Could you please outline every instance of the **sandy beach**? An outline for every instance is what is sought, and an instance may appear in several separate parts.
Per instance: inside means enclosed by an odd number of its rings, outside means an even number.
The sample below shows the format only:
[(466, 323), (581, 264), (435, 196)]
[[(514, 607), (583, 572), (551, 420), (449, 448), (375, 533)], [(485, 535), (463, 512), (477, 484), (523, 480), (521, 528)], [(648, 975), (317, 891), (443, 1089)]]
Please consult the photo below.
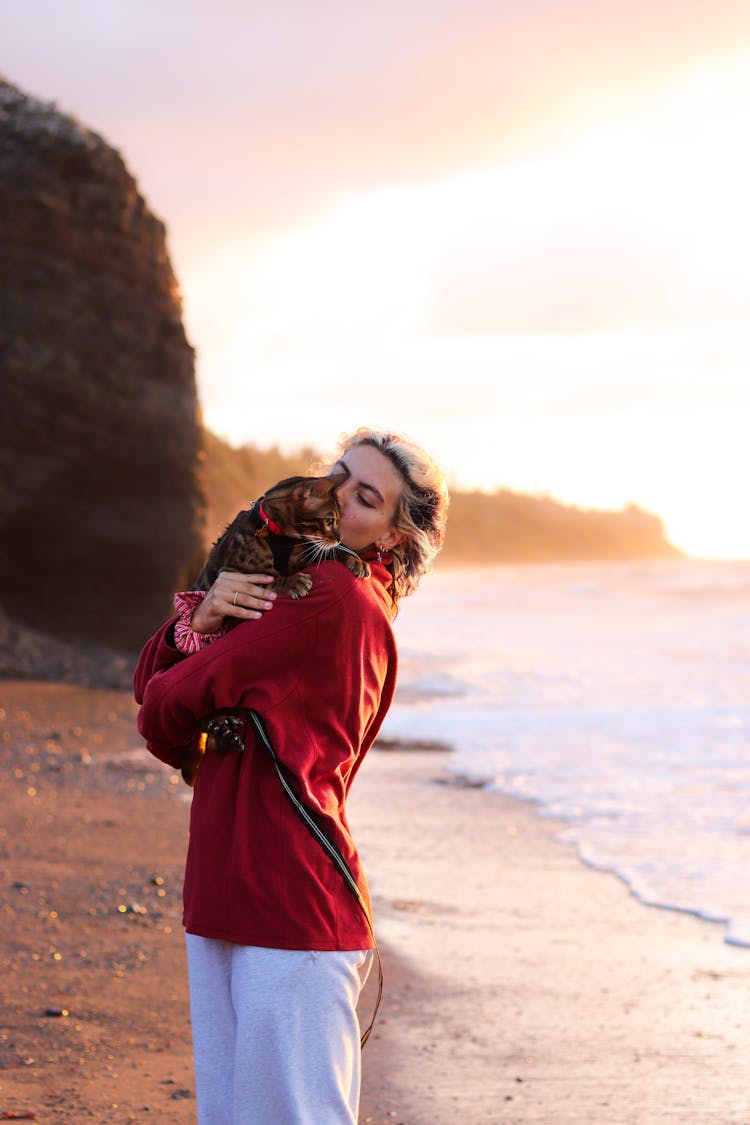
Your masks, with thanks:
[[(642, 906), (615, 877), (584, 867), (571, 847), (555, 839), (562, 826), (540, 817), (534, 808), (458, 782), (446, 772), (447, 754), (427, 751), (372, 751), (351, 798), (351, 819), (368, 871), (385, 965), (385, 992), (381, 1012), (365, 1055), (361, 1121), (379, 1125), (481, 1125), (750, 1125), (750, 1046), (748, 1006), (750, 951), (723, 944), (720, 928), (688, 916)], [(7, 680), (0, 688), (0, 730), (5, 796), (0, 832), (3, 1010), (0, 1038), (0, 1118), (52, 1123), (154, 1121), (188, 1125), (195, 1117), (180, 899), (188, 808), (182, 783), (145, 754), (134, 726), (135, 706), (127, 693)], [(373, 999), (369, 990), (361, 1006), (366, 1017)]]

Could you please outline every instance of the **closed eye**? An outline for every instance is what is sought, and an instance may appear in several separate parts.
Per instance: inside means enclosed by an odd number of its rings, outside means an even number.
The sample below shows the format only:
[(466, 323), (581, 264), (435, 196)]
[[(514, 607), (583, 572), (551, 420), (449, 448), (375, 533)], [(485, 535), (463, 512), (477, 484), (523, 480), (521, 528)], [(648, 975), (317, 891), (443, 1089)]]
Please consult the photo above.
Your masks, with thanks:
[(367, 508), (373, 509), (375, 506), (366, 499), (362, 493), (356, 493), (357, 498), (360, 503)]

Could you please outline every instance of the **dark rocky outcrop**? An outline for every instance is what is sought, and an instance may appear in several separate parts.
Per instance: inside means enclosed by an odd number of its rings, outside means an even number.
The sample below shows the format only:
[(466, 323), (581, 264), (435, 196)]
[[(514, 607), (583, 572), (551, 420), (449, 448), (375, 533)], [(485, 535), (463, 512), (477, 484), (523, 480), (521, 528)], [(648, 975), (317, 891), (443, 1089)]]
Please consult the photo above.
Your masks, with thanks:
[(169, 595), (195, 567), (203, 520), (201, 494), (196, 474), (201, 441), (192, 350), (185, 338), (176, 283), (167, 253), (164, 226), (149, 211), (121, 157), (103, 139), (56, 110), (0, 80), (0, 586), (2, 616), (61, 638), (132, 652), (171, 608)]

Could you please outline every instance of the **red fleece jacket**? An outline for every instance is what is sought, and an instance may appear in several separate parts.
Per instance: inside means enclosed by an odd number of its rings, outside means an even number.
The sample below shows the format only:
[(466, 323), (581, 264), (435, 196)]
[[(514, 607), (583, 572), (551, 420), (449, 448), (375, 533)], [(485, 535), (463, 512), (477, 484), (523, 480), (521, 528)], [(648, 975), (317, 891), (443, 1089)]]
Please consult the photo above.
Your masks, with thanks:
[[(367, 890), (347, 821), (345, 804), (350, 785), (386, 714), (395, 690), (397, 655), (391, 624), (392, 604), (385, 588), (391, 579), (383, 566), (371, 561), (372, 578), (357, 580), (340, 562), (330, 561), (312, 569), (313, 588), (302, 602), (281, 595), (262, 619), (241, 623), (200, 652), (183, 658), (170, 642), (172, 618), (145, 644), (135, 674), (135, 696), (141, 707), (138, 726), (152, 754), (172, 766), (179, 766), (181, 748), (190, 743), (205, 717), (216, 711), (247, 707), (260, 713), (279, 757), (298, 780), (297, 791), (344, 854), (367, 900)], [(189, 933), (243, 944), (290, 949), (342, 950), (372, 947), (372, 938), (359, 906), (337, 870), (299, 818), (284, 793), (266, 750), (249, 730), (244, 753), (209, 753), (203, 761), (194, 790), (184, 888), (184, 924)]]

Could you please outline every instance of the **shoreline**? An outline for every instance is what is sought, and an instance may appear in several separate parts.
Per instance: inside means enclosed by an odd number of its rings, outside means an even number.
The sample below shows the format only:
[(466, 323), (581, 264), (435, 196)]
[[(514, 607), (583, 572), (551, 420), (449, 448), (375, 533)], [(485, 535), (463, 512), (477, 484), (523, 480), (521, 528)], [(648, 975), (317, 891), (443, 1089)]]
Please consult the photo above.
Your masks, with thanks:
[[(371, 752), (350, 798), (350, 818), (368, 876), (385, 970), (384, 1001), (363, 1058), (362, 1122), (371, 1125), (482, 1125), (750, 1125), (745, 991), (750, 975), (750, 952), (724, 943), (715, 923), (639, 902), (617, 876), (587, 866), (571, 843), (555, 839), (564, 824), (539, 815), (534, 805), (455, 780), (440, 749), (391, 749)], [(135, 706), (128, 693), (22, 681), (0, 685), (2, 759), (8, 783), (0, 840), (0, 898), (4, 919), (2, 959), (5, 1019), (0, 1046), (0, 1113), (31, 1113), (41, 1123), (159, 1121), (187, 1125), (196, 1121), (180, 896), (189, 809), (176, 774), (148, 757), (135, 728)], [(372, 978), (361, 1002), (363, 1022), (372, 1010)]]
[(370, 881), (378, 933), (399, 958), (393, 970), (386, 964), (384, 1015), (373, 1033), (374, 1054), (364, 1057), (363, 1121), (378, 1125), (396, 1120), (407, 1125), (449, 1125), (454, 1121), (514, 1125), (750, 1125), (750, 1048), (746, 1033), (746, 987), (750, 977), (750, 951), (723, 942), (719, 923), (641, 903), (618, 876), (585, 865), (573, 844), (557, 838), (566, 823), (539, 815), (536, 805), (475, 786), (459, 787), (441, 772), (447, 759), (431, 752), (373, 755), (364, 781), (350, 798), (351, 821)]

